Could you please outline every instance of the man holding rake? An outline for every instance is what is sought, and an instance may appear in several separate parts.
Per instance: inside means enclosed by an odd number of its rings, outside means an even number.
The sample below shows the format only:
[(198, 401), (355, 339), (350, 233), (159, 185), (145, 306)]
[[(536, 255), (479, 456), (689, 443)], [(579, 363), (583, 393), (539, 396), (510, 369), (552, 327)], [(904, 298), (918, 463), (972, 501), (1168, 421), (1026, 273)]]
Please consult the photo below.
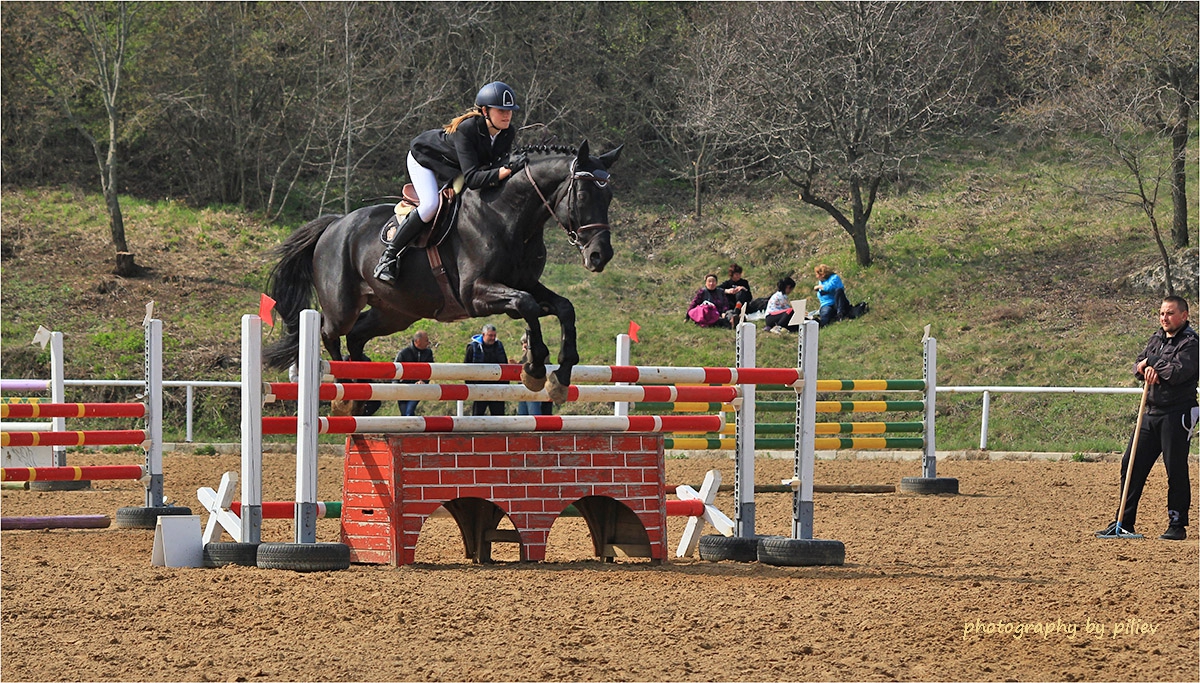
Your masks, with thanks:
[(1096, 536), (1103, 538), (1140, 537), (1134, 532), (1138, 503), (1148, 476), (1156, 460), (1162, 455), (1168, 478), (1168, 529), (1158, 538), (1169, 540), (1185, 540), (1191, 496), (1188, 460), (1190, 439), (1195, 432), (1200, 410), (1197, 406), (1198, 350), (1200, 338), (1188, 322), (1188, 303), (1180, 297), (1172, 295), (1163, 298), (1159, 313), (1160, 329), (1150, 339), (1133, 368), (1135, 376), (1145, 383), (1135, 432), (1123, 455), (1121, 480), (1122, 500), (1116, 520)]

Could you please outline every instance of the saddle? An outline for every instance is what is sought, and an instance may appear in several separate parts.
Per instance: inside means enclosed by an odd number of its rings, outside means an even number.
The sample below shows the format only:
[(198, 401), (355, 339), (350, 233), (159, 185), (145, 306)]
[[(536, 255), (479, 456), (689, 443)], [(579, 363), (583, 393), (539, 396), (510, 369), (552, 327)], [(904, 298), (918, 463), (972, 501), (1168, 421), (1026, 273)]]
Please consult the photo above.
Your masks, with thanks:
[[(438, 248), (456, 224), (458, 209), (457, 199), (466, 181), (460, 174), (446, 187), (441, 190), (443, 200), (433, 221), (406, 248), (424, 249), (433, 275), (443, 299), (443, 304), (435, 314), (435, 319), (442, 322), (454, 322), (470, 317), (461, 304), (450, 286), (445, 268)], [(381, 228), (380, 240), (386, 243), (391, 241), (399, 227), (401, 219), (419, 206), (419, 199), (412, 184), (406, 184), (402, 190), (403, 199), (396, 205), (394, 215), (390, 216)]]

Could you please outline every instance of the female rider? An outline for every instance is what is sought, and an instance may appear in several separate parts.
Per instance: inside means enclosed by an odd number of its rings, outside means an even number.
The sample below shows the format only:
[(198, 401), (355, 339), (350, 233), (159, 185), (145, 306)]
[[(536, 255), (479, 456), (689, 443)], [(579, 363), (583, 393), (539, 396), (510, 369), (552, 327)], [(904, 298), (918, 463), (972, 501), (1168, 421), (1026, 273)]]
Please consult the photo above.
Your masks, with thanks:
[(514, 91), (505, 83), (497, 81), (483, 86), (477, 93), (474, 107), (454, 119), (444, 128), (425, 131), (412, 140), (407, 161), (408, 174), (419, 199), (419, 206), (406, 216), (382, 255), (373, 275), (378, 279), (390, 283), (396, 279), (395, 267), (400, 253), (436, 216), (441, 200), (439, 188), (460, 174), (464, 175), (466, 188), (477, 189), (498, 186), (526, 165), (524, 154), (515, 155), (502, 164), (511, 150), (515, 132), (511, 127), (513, 111), (519, 110)]

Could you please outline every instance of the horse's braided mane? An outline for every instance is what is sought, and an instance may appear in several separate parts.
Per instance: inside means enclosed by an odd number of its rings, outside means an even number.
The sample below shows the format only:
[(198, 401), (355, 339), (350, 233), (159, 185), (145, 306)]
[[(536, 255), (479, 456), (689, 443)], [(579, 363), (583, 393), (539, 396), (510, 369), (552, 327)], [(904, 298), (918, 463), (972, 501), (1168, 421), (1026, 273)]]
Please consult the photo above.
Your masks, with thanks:
[(578, 154), (578, 149), (564, 145), (527, 145), (515, 150), (518, 153), (528, 153), (572, 155), (573, 156)]

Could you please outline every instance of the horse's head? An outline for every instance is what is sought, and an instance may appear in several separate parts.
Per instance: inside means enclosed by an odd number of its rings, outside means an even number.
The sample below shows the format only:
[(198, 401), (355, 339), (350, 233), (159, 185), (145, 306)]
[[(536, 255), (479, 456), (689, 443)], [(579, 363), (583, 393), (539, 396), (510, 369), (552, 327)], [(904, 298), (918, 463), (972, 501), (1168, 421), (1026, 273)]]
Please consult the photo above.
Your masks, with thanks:
[(569, 240), (580, 250), (584, 266), (590, 271), (601, 272), (613, 256), (608, 219), (608, 209), (612, 196), (609, 180), (609, 170), (619, 157), (622, 147), (617, 148), (598, 157), (590, 156), (588, 143), (585, 139), (573, 159), (569, 160), (565, 178), (560, 181), (559, 190), (548, 198), (542, 197), (543, 203), (567, 234)]

